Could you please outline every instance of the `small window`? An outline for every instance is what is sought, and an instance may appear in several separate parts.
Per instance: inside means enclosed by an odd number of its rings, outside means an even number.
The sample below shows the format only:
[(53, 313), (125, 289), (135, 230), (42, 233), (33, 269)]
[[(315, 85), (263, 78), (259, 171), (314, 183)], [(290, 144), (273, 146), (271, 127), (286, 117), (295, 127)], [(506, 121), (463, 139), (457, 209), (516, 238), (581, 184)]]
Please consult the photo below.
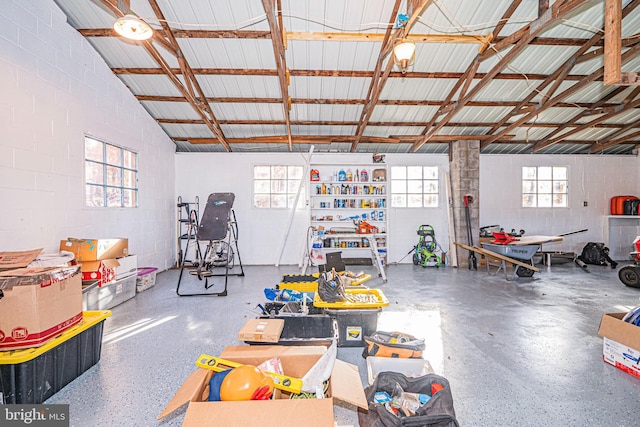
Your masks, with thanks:
[(137, 153), (90, 137), (85, 137), (85, 205), (89, 207), (138, 207), (138, 172)]
[(554, 207), (568, 207), (568, 167), (559, 167), (541, 166), (539, 167), (522, 167), (522, 207), (537, 207), (541, 208)]
[(439, 193), (438, 166), (391, 166), (391, 183), (392, 207), (438, 207), (439, 201)]
[[(293, 206), (298, 189), (302, 182), (303, 168), (299, 166), (269, 165), (262, 166), (254, 166), (254, 207), (259, 208), (290, 208)], [(299, 200), (298, 207), (302, 207), (301, 206), (305, 197), (303, 186)]]

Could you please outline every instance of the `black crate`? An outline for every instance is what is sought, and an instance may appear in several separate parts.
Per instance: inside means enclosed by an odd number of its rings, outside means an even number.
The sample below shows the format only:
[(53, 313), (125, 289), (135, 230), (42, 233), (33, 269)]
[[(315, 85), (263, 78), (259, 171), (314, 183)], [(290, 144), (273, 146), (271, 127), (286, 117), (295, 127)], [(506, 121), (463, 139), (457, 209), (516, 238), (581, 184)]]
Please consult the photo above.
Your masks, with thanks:
[(13, 364), (0, 364), (0, 391), (2, 395), (0, 403), (11, 404), (38, 404), (42, 403), (82, 374), (99, 361), (101, 352), (104, 318), (85, 330), (63, 341), (58, 345), (32, 359)]
[(363, 337), (372, 335), (377, 329), (377, 323), (379, 314), (382, 309), (325, 309), (325, 313), (336, 320), (336, 324), (338, 339), (338, 347), (364, 347), (366, 344)]
[[(307, 315), (284, 314), (273, 317), (263, 316), (260, 318), (271, 318), (282, 319), (285, 321), (283, 330), (280, 339), (277, 344), (282, 345), (330, 345), (331, 340), (334, 336), (333, 320), (330, 316), (322, 314), (318, 315)], [(249, 344), (260, 345), (268, 345), (273, 343), (245, 341)]]

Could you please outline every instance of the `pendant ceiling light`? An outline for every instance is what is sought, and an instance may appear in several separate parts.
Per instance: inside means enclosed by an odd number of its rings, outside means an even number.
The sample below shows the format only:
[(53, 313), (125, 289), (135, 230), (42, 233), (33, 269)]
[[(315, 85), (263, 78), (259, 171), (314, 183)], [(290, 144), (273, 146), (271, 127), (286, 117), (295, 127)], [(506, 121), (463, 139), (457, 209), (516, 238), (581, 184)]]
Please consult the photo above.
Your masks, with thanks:
[(153, 29), (145, 22), (134, 14), (130, 12), (115, 21), (114, 30), (121, 36), (134, 40), (148, 40), (153, 34)]
[(413, 65), (415, 61), (415, 54), (416, 46), (413, 42), (403, 39), (393, 47), (393, 59), (395, 64), (399, 66), (402, 74), (406, 74), (408, 67)]

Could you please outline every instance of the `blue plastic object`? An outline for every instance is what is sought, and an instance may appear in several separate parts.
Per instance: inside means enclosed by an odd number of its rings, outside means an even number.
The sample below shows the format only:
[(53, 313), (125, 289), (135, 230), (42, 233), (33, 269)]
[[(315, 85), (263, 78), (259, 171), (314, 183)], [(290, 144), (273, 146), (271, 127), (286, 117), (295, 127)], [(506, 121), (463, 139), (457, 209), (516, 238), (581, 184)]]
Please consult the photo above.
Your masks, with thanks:
[(215, 373), (211, 379), (209, 384), (210, 388), (210, 392), (209, 394), (208, 401), (221, 401), (220, 396), (220, 388), (222, 383), (224, 379), (231, 370), (229, 369), (224, 371)]

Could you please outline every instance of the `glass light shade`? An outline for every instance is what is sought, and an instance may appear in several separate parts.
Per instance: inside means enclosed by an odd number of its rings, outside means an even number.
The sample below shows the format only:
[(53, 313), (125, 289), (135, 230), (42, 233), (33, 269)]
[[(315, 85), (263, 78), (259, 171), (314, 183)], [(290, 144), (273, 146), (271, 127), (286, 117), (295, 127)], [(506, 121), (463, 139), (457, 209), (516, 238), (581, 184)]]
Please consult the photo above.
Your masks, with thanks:
[(153, 29), (145, 22), (133, 14), (129, 13), (118, 19), (114, 25), (114, 30), (121, 36), (134, 40), (148, 40), (153, 34)]
[(415, 58), (415, 53), (416, 47), (415, 43), (408, 41), (404, 40), (395, 46), (393, 50), (394, 58), (394, 63), (400, 67), (403, 74), (406, 73), (407, 67), (413, 65)]

